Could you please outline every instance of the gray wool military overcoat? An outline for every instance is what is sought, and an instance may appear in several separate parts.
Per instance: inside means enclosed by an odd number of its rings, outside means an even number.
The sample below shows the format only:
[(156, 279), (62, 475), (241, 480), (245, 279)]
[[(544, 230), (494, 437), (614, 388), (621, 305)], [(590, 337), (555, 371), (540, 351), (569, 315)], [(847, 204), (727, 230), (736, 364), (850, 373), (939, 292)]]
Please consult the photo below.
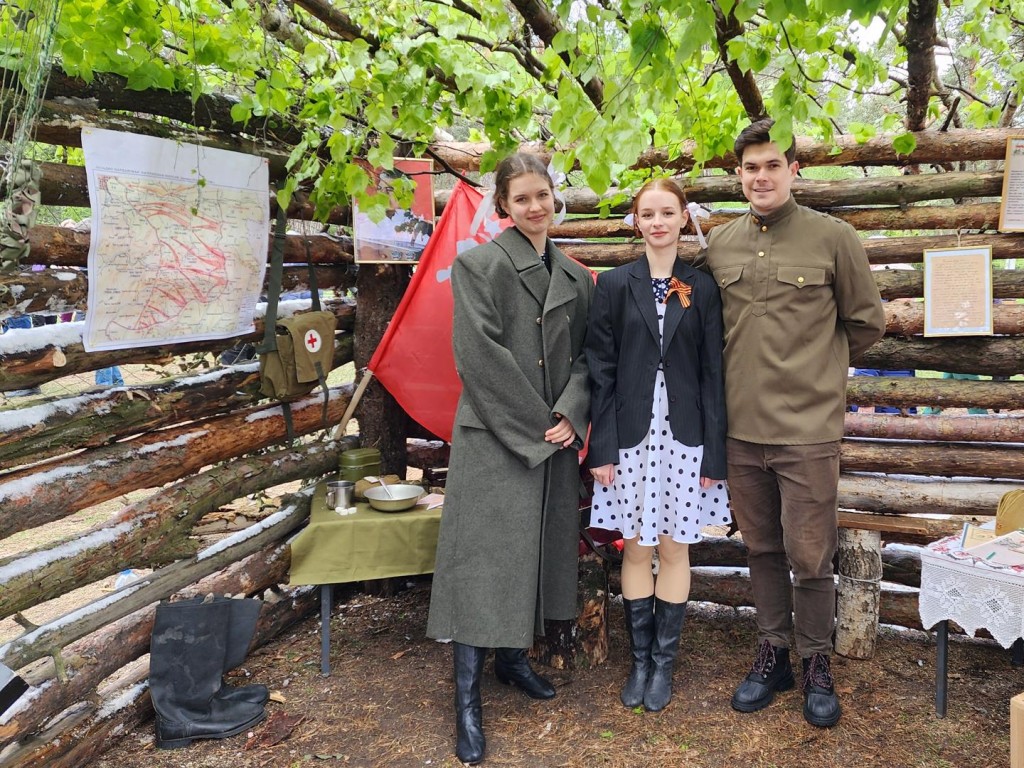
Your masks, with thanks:
[(563, 255), (549, 240), (550, 274), (528, 240), (512, 227), (490, 242), (458, 255), (451, 275), (454, 298), (453, 350), (463, 389), (456, 413), (427, 630), (428, 636), (480, 647), (529, 648), (546, 619), (570, 619), (576, 616), (579, 504), (578, 450), (546, 442), (543, 433), (557, 422), (555, 412), (568, 417), (578, 436), (585, 436), (589, 417), (588, 369), (583, 351), (593, 280), (587, 269)]

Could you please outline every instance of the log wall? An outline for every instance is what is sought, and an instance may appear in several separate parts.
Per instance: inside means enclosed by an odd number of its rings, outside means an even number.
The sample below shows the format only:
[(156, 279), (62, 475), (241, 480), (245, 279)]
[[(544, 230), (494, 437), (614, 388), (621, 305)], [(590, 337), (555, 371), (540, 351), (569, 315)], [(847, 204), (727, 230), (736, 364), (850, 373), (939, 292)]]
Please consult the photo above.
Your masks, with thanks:
[[(280, 594), (290, 561), (286, 539), (309, 515), (305, 492), (274, 500), (251, 527), (206, 551), (196, 532), (226, 506), (289, 482), (311, 482), (333, 471), (344, 444), (329, 441), (319, 429), (320, 400), (315, 394), (294, 406), (296, 444), (287, 447), (280, 408), (260, 396), (256, 364), (219, 369), (214, 355), (236, 341), (259, 341), (263, 318), (256, 317), (256, 332), (234, 339), (89, 354), (82, 348), (80, 322), (0, 334), (0, 552), (0, 619), (13, 619), (25, 630), (0, 644), (0, 661), (21, 671), (37, 689), (0, 719), (0, 765), (71, 764), (148, 711), (144, 695), (113, 714), (96, 694), (97, 684), (146, 653), (154, 603), (171, 595), (214, 591), (267, 597), (259, 626), (263, 641), (316, 608), (318, 594), (309, 590)], [(970, 137), (930, 134), (917, 142), (930, 157), (978, 161), (980, 170), (838, 181), (798, 180), (793, 191), (801, 202), (844, 219), (871, 238), (864, 242), (886, 305), (887, 336), (858, 362), (862, 367), (978, 374), (995, 379), (972, 381), (933, 378), (851, 377), (848, 401), (863, 408), (847, 415), (840, 486), (840, 523), (847, 529), (877, 532), (883, 542), (923, 543), (958, 531), (964, 520), (992, 516), (1001, 495), (1024, 481), (1024, 380), (1006, 380), (1024, 370), (1024, 272), (1009, 270), (993, 274), (995, 336), (964, 339), (923, 338), (922, 272), (884, 269), (888, 265), (921, 265), (924, 249), (987, 246), (995, 259), (1024, 259), (1024, 236), (996, 233), (1002, 173), (981, 162), (1000, 157), (1005, 131)], [(342, 297), (355, 287), (361, 301), (337, 298), (327, 304), (339, 318), (333, 367), (365, 361), (376, 345), (408, 280), (406, 267), (354, 268), (345, 209), (327, 217), (340, 228), (331, 236), (289, 235), (285, 262), (314, 262), (319, 286)], [(0, 320), (30, 313), (88, 311), (87, 236), (72, 229), (40, 225), (31, 231), (31, 261), (54, 269), (0, 276)], [(585, 190), (569, 190), (570, 219), (555, 230), (566, 253), (594, 268), (628, 263), (643, 253), (618, 215), (599, 217), (599, 198)], [(357, 419), (385, 457), (385, 471), (403, 471), (405, 464), (436, 466), (445, 459), (443, 447), (407, 451), (408, 421), (375, 382)], [(751, 604), (741, 542), (723, 538), (693, 546), (692, 563), (723, 568), (695, 573), (692, 597), (741, 606)], [(78, 388), (67, 395), (21, 401), (4, 393), (89, 377), (101, 367), (147, 365), (161, 375), (150, 383), (114, 388)], [(94, 586), (127, 567), (154, 571), (143, 580), (35, 626), (24, 614), (81, 587)], [(736, 217), (741, 192), (734, 176), (715, 175), (685, 180), (690, 199), (716, 207), (707, 226), (715, 227)], [(800, 140), (797, 155), (805, 165), (884, 166), (898, 161), (883, 146), (827, 148)], [(113, 516), (72, 538), (33, 545), (15, 543), (82, 511), (132, 493)], [(83, 169), (47, 164), (41, 188), (45, 205), (88, 205)], [(917, 626), (914, 591), (882, 588), (878, 600), (881, 621)], [(882, 549), (882, 580), (913, 587), (920, 581), (920, 562), (907, 550)], [(45, 140), (76, 145), (80, 127), (59, 102), (48, 102), (39, 134)], [(336, 424), (352, 396), (351, 385), (331, 387), (329, 420)], [(476, 153), (436, 148), (454, 167), (473, 173)], [(309, 288), (303, 267), (285, 270), (285, 291)], [(869, 406), (942, 409), (937, 414), (875, 414)], [(245, 145), (270, 157), (273, 177), (283, 174), (280, 148)], [(56, 714), (78, 704), (83, 714), (42, 730)], [(691, 261), (698, 253), (694, 241), (680, 243), (680, 257)], [(311, 214), (299, 197), (288, 214), (299, 220)], [(442, 211), (448, 193), (437, 192), (436, 208)], [(238, 146), (237, 137), (224, 136), (222, 146)], [(985, 415), (969, 415), (965, 408), (985, 408)]]

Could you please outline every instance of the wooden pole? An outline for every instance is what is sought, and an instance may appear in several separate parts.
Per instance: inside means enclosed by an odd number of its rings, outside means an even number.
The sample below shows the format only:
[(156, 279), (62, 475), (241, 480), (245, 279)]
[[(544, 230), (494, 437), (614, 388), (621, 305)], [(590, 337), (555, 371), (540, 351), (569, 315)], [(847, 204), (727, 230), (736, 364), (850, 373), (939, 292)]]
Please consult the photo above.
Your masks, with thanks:
[(839, 533), (839, 573), (837, 597), (837, 621), (835, 641), (836, 652), (849, 658), (868, 659), (873, 656), (878, 624), (880, 597), (880, 582), (882, 571), (880, 532), (874, 531), (840, 528)]

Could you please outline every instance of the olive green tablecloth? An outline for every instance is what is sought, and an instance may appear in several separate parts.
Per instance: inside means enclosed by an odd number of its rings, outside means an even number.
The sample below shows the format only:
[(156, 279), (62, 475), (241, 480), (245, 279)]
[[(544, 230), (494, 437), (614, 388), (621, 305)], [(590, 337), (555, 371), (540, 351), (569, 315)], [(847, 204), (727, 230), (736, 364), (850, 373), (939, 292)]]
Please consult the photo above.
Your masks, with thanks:
[(311, 505), (310, 523), (291, 544), (291, 567), (289, 584), (294, 585), (320, 585), (431, 573), (434, 569), (435, 553), (442, 508), (427, 510), (422, 507), (403, 512), (384, 513), (375, 511), (365, 503), (358, 504), (356, 514), (341, 516), (326, 507), (326, 485), (321, 483), (315, 491)]

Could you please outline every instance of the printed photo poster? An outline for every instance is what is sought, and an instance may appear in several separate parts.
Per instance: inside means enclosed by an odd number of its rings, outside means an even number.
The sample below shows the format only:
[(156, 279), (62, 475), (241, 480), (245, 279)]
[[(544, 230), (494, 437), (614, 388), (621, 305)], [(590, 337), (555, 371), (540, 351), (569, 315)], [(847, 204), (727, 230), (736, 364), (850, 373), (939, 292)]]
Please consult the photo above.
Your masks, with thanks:
[(998, 229), (1003, 232), (1017, 232), (1024, 231), (1024, 137), (1008, 137), (1006, 145), (1000, 214)]
[(418, 262), (434, 230), (433, 161), (429, 159), (409, 158), (396, 158), (393, 170), (365, 167), (374, 180), (376, 191), (387, 191), (393, 178), (405, 177), (415, 184), (411, 208), (401, 208), (393, 200), (381, 221), (375, 222), (367, 213), (360, 211), (357, 204), (352, 207), (355, 263), (395, 263), (414, 264)]
[(951, 336), (992, 335), (992, 255), (990, 247), (924, 250), (924, 303), (925, 307), (924, 336)]
[(90, 248), (88, 258), (89, 293), (83, 344), (87, 352), (171, 344), (210, 339), (225, 339), (254, 331), (254, 317), (266, 270), (269, 224), (269, 172), (266, 158), (131, 133), (88, 127), (81, 130), (92, 217)]

